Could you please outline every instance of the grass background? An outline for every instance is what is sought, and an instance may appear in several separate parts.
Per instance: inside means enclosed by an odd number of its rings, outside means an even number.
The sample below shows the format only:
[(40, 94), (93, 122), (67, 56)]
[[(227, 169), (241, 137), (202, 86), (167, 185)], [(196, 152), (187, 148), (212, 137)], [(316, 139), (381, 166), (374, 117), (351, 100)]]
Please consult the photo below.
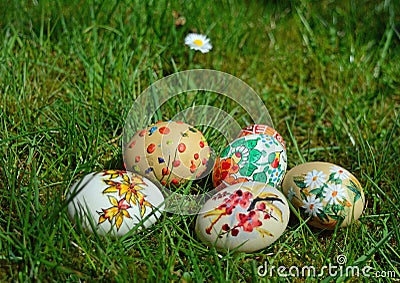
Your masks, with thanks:
[[(336, 255), (347, 255), (347, 265), (372, 266), (371, 278), (325, 278), (326, 281), (390, 281), (394, 278), (376, 278), (372, 272), (391, 271), (398, 281), (400, 277), (399, 227), (400, 219), (399, 139), (400, 81), (400, 9), (398, 1), (216, 1), (119, 1), (45, 0), (41, 1), (1, 1), (0, 6), (0, 82), (1, 101), (0, 124), (0, 281), (88, 282), (99, 281), (168, 281), (181, 282), (218, 281), (315, 282), (316, 278), (282, 278), (257, 276), (257, 267), (263, 264), (292, 266), (336, 264)], [(66, 216), (65, 195), (71, 185), (86, 173), (106, 169), (122, 168), (121, 136), (126, 116), (134, 99), (154, 81), (172, 73), (193, 68), (207, 68), (227, 72), (243, 80), (259, 94), (268, 108), (276, 128), (287, 142), (289, 168), (306, 161), (323, 160), (339, 164), (350, 170), (363, 184), (368, 204), (358, 224), (332, 232), (320, 231), (307, 226), (293, 214), (288, 228), (282, 237), (272, 245), (256, 253), (220, 253), (202, 244), (193, 234), (195, 217), (165, 214), (161, 221), (146, 231), (114, 239), (86, 233)], [(195, 53), (184, 45), (184, 36), (193, 31), (209, 35), (214, 49), (208, 54)], [(187, 96), (181, 95), (163, 107), (156, 118), (168, 119), (187, 104)], [(245, 127), (240, 108), (233, 101), (214, 99), (215, 106), (223, 106)], [(187, 19), (183, 26), (176, 26), (173, 11), (178, 12)], [(205, 132), (211, 144), (217, 146), (219, 142), (217, 133)], [(196, 96), (190, 103), (203, 103), (206, 96)]]

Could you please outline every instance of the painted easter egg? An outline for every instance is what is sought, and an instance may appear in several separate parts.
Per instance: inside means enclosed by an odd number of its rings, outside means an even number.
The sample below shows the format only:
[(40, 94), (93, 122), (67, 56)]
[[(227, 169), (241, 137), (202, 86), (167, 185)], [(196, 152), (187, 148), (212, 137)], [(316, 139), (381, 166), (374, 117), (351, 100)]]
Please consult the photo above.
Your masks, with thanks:
[(68, 212), (72, 219), (80, 222), (84, 228), (90, 231), (94, 229), (101, 235), (110, 234), (113, 236), (122, 236), (134, 228), (138, 225), (146, 228), (155, 223), (160, 216), (163, 208), (164, 197), (159, 189), (149, 180), (135, 173), (129, 172), (122, 170), (107, 170), (102, 172), (92, 173), (86, 175), (72, 186), (68, 195), (70, 201), (68, 205)]
[(271, 127), (266, 125), (256, 124), (252, 124), (242, 129), (239, 134), (237, 138), (239, 138), (247, 135), (256, 134), (265, 134), (273, 137), (280, 142), (285, 149), (286, 149), (286, 144), (283, 138), (275, 129)]
[(195, 230), (198, 237), (208, 245), (213, 246), (220, 250), (230, 250), (237, 249), (238, 251), (251, 252), (262, 249), (270, 245), (278, 239), (286, 229), (289, 219), (290, 210), (286, 199), (282, 193), (276, 189), (263, 183), (255, 182), (246, 182), (226, 187), (217, 193), (204, 204), (199, 213), (196, 220)]
[(166, 122), (159, 122), (143, 130), (138, 131), (131, 139), (124, 151), (124, 160), (127, 170), (131, 170), (137, 172), (155, 182), (159, 181), (163, 185), (178, 185), (183, 184), (190, 180), (198, 179), (206, 170), (210, 155), (210, 148), (203, 134), (197, 129), (183, 122), (177, 122), (170, 121)]
[(237, 183), (251, 181), (255, 181), (265, 183), (273, 187), (277, 187), (281, 182), (286, 171), (287, 163), (286, 151), (280, 142), (272, 136), (261, 134), (251, 134), (239, 138), (230, 143), (221, 153), (215, 163), (213, 171), (213, 178), (214, 186), (221, 188)]
[(361, 186), (359, 182), (350, 172), (343, 168), (334, 164), (325, 162), (309, 162), (293, 167), (286, 175), (282, 184), (282, 189), (295, 208), (299, 208), (305, 219), (311, 217), (309, 224), (315, 227), (326, 229), (334, 229), (337, 223), (342, 227), (349, 225), (358, 219), (362, 213), (365, 205), (365, 197)]

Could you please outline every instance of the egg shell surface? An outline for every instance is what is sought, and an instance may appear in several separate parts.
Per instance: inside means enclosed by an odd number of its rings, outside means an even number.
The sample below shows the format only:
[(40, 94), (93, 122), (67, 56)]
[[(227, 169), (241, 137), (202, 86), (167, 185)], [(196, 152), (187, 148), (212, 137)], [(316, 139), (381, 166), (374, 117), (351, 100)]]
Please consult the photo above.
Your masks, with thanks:
[(358, 180), (347, 170), (337, 165), (326, 162), (308, 162), (297, 166), (287, 172), (282, 184), (282, 190), (295, 207), (301, 209), (301, 215), (306, 219), (311, 216), (312, 217), (308, 223), (312, 226), (323, 229), (334, 229), (338, 222), (342, 222), (340, 227), (344, 227), (356, 221), (362, 213), (365, 205), (365, 198), (363, 190)]
[(149, 180), (135, 173), (129, 172), (122, 170), (106, 170), (101, 172), (96, 172), (85, 175), (81, 180), (77, 182), (71, 187), (68, 195), (70, 199), (68, 206), (68, 212), (72, 219), (80, 222), (84, 228), (90, 231), (94, 229), (101, 235), (109, 234), (113, 236), (123, 236), (138, 225), (145, 228), (149, 227), (157, 221), (161, 214), (163, 207), (164, 198), (160, 190)]
[(279, 186), (286, 172), (287, 162), (286, 150), (278, 140), (271, 136), (263, 134), (251, 134), (239, 138), (230, 143), (221, 153), (216, 160), (213, 171), (213, 182), (215, 187), (220, 188), (241, 182), (254, 181), (265, 183), (273, 187)]
[(256, 124), (252, 124), (242, 129), (237, 138), (238, 138), (252, 134), (265, 134), (273, 137), (280, 142), (285, 149), (286, 149), (286, 144), (283, 138), (275, 129), (271, 127), (266, 125)]
[(143, 130), (137, 132), (132, 138), (125, 149), (124, 154), (124, 160), (127, 170), (131, 170), (137, 172), (155, 182), (159, 182), (163, 185), (167, 186), (184, 184), (191, 180), (198, 179), (207, 170), (207, 163), (210, 157), (210, 149), (204, 135), (197, 129), (192, 126), (182, 122), (166, 121), (168, 122), (159, 122)]
[(247, 182), (229, 186), (220, 191), (207, 201), (201, 209), (197, 217), (195, 229), (197, 236), (209, 246), (214, 246), (220, 250), (228, 250), (237, 249), (237, 251), (252, 252), (262, 249), (270, 245), (278, 239), (286, 229), (289, 220), (290, 212), (288, 204), (284, 195), (278, 190), (265, 184), (257, 182)]

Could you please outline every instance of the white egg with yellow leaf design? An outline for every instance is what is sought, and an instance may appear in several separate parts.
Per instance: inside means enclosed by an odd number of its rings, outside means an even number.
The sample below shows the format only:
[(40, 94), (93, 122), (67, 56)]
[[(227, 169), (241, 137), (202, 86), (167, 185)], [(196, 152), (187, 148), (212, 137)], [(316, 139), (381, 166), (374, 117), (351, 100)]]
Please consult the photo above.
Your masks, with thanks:
[(207, 244), (215, 247), (220, 250), (234, 250), (246, 252), (253, 252), (264, 248), (270, 245), (278, 239), (286, 229), (289, 219), (290, 212), (288, 204), (284, 195), (276, 189), (266, 184), (258, 182), (245, 182), (226, 187), (217, 193), (204, 204), (197, 217), (195, 230), (198, 237)]
[(146, 228), (155, 223), (160, 216), (163, 206), (164, 198), (160, 190), (149, 180), (135, 173), (122, 170), (107, 170), (100, 172), (87, 174), (79, 181), (72, 186), (68, 194), (68, 212), (72, 219), (78, 223), (84, 228), (90, 231), (95, 231), (100, 235), (110, 234), (114, 236), (123, 236), (135, 227), (140, 228)]

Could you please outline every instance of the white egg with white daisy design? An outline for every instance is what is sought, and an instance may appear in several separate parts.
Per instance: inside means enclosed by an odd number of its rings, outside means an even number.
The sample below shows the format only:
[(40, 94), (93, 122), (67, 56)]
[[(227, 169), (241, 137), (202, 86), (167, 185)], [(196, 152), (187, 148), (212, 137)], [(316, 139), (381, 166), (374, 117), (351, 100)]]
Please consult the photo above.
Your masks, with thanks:
[(356, 221), (362, 214), (365, 204), (365, 197), (361, 186), (358, 180), (347, 170), (337, 165), (326, 162), (309, 162), (296, 166), (288, 171), (282, 183), (282, 189), (295, 208), (299, 208), (304, 219), (311, 217), (308, 223), (312, 226), (324, 229), (334, 229), (336, 225), (344, 227)]

